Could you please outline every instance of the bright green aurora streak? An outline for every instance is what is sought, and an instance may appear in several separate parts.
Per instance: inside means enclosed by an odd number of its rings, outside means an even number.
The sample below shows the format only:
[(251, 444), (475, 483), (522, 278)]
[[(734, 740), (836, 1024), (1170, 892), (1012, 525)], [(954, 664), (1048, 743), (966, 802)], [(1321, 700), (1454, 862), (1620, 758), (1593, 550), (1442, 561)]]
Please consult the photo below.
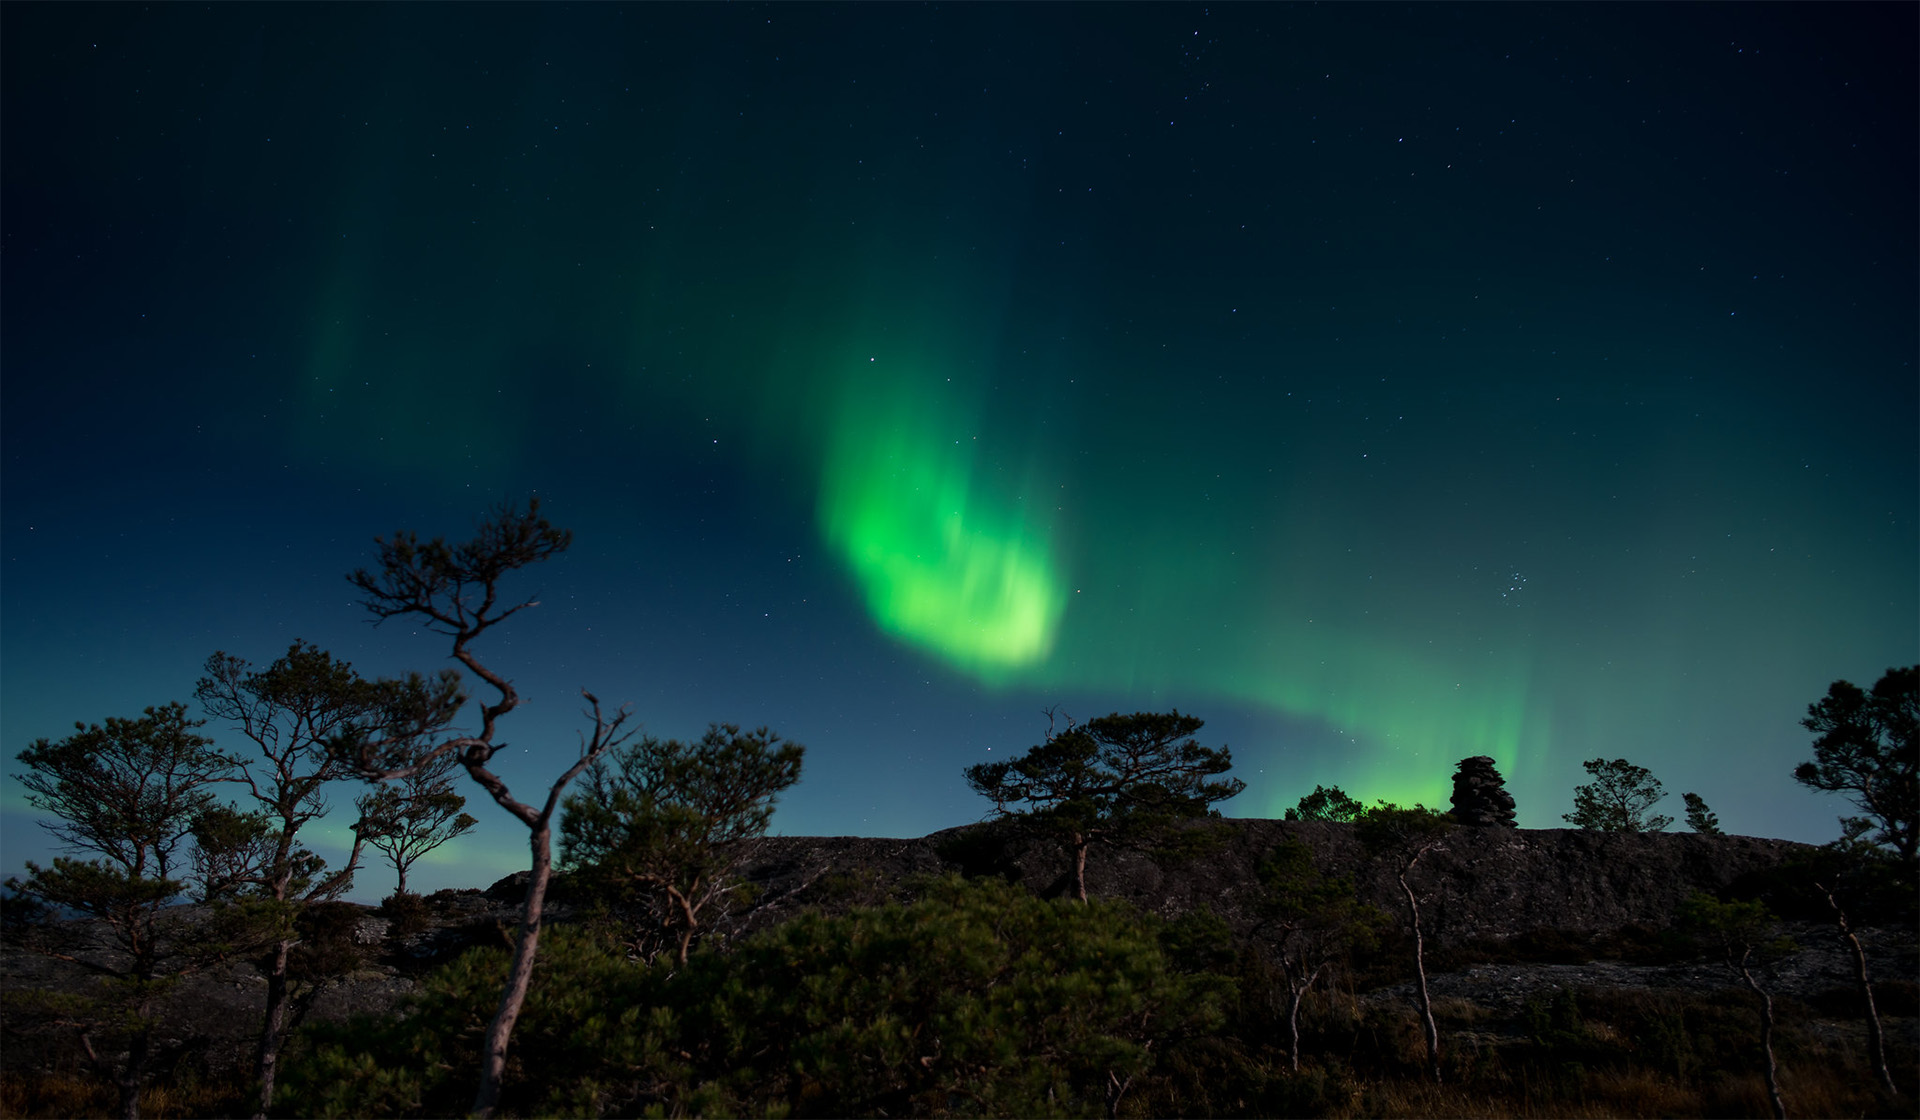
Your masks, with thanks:
[[(815, 399), (834, 402), (820, 419), (816, 513), (820, 532), (855, 580), (869, 615), (881, 630), (990, 687), (1093, 693), (1115, 706), (1175, 706), (1202, 710), (1211, 699), (1242, 703), (1319, 726), (1336, 749), (1283, 758), (1264, 744), (1242, 744), (1243, 767), (1273, 767), (1278, 782), (1256, 782), (1247, 811), (1278, 814), (1314, 782), (1339, 782), (1363, 796), (1443, 804), (1453, 761), (1474, 754), (1491, 755), (1510, 779), (1524, 778), (1525, 755), (1539, 757), (1553, 739), (1555, 717), (1544, 694), (1527, 690), (1534, 671), (1521, 616), (1506, 616), (1507, 633), (1490, 633), (1468, 598), (1439, 596), (1425, 579), (1382, 579), (1359, 593), (1347, 553), (1325, 554), (1305, 515), (1285, 510), (1273, 537), (1230, 526), (1157, 490), (1183, 469), (1175, 462), (1155, 463), (1156, 481), (1035, 471), (1008, 472), (997, 464), (1019, 450), (990, 446), (976, 434), (984, 410), (936, 372), (939, 358), (919, 347), (890, 363), (911, 372), (888, 378), (889, 362), (846, 356), (821, 381), (838, 385)], [(1045, 521), (1032, 497), (1064, 486), (1092, 504), (1049, 509)], [(1344, 617), (1338, 603), (1360, 599), (1396, 608), (1371, 617)], [(1461, 655), (1490, 645), (1509, 651), (1500, 657)], [(1464, 611), (1482, 621), (1464, 629), (1449, 620)], [(1065, 550), (1056, 536), (1064, 529), (1083, 547)], [(1253, 494), (1237, 494), (1232, 509), (1259, 504)]]
[(934, 408), (895, 394), (848, 404), (833, 423), (822, 472), (818, 513), (822, 533), (855, 574), (869, 611), (882, 629), (988, 681), (1044, 659), (1052, 649), (1065, 599), (1046, 535), (1007, 501), (994, 501), (975, 480), (978, 441), (955, 431), (951, 418), (942, 423)]

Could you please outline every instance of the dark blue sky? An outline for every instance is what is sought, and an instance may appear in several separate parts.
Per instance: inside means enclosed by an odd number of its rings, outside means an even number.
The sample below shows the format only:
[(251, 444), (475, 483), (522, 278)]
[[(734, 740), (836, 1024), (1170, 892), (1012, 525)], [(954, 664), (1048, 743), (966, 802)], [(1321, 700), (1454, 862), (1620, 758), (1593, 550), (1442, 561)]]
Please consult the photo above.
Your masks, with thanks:
[[(1173, 706), (1205, 717), (1249, 784), (1229, 813), (1273, 816), (1323, 781), (1363, 798), (1442, 801), (1454, 760), (1494, 754), (1530, 828), (1559, 825), (1584, 758), (1625, 756), (1710, 802), (1731, 830), (1823, 841), (1844, 805), (1791, 782), (1809, 739), (1795, 721), (1835, 677), (1864, 683), (1917, 657), (1915, 8), (1904, 5), (1371, 6), (9, 6), (0, 11), (4, 473), (0, 475), (0, 738), (10, 759), (35, 738), (188, 695), (214, 649), (266, 663), (304, 637), (374, 673), (440, 666), (443, 645), (400, 624), (370, 628), (343, 578), (393, 529), (463, 536), (489, 504), (537, 493), (578, 544), (522, 586), (543, 604), (487, 638), (485, 654), (531, 698), (510, 720), (516, 790), (542, 785), (571, 755), (581, 685), (667, 735), (696, 735), (710, 719), (771, 726), (809, 746), (805, 775), (775, 822), (781, 832), (916, 835), (979, 817), (961, 767), (1036, 742), (1049, 704), (1079, 715)], [(483, 830), (421, 876), (429, 887), (487, 880), (520, 864), (518, 826), (482, 804)], [(48, 851), (13, 781), (0, 802), (6, 870)]]

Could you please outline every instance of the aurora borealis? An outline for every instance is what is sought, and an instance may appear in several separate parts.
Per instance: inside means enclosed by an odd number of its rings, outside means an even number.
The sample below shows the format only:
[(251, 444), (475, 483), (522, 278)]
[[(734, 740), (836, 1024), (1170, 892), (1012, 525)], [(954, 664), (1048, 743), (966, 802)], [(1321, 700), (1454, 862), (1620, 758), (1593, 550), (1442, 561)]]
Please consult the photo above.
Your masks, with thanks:
[[(1828, 685), (1920, 659), (1920, 392), (1916, 392), (1915, 9), (1832, 4), (1744, 6), (9, 6), (1, 11), (4, 94), (0, 735), (9, 761), (36, 738), (188, 695), (215, 648), (264, 664), (304, 637), (374, 673), (439, 667), (446, 651), (426, 634), (366, 624), (343, 579), (394, 528), (461, 537), (489, 504), (537, 493), (577, 545), (523, 587), (543, 603), (491, 636), (486, 652), (531, 700), (506, 729), (518, 784), (543, 784), (573, 748), (578, 688), (631, 705), (651, 732), (692, 737), (710, 720), (769, 725), (810, 749), (777, 831), (913, 836), (980, 817), (960, 768), (1037, 741), (1050, 705), (1078, 716), (1173, 707), (1202, 716), (1249, 786), (1227, 813), (1274, 816), (1321, 782), (1361, 797), (1442, 802), (1457, 758), (1493, 755), (1528, 827), (1557, 827), (1587, 758), (1624, 756), (1705, 797), (1731, 831), (1824, 841), (1844, 805), (1791, 782), (1810, 740), (1796, 721)], [(427, 887), (476, 884), (520, 865), (518, 826), (481, 804), (482, 831), (418, 874)], [(14, 782), (3, 795), (6, 872), (47, 851)]]

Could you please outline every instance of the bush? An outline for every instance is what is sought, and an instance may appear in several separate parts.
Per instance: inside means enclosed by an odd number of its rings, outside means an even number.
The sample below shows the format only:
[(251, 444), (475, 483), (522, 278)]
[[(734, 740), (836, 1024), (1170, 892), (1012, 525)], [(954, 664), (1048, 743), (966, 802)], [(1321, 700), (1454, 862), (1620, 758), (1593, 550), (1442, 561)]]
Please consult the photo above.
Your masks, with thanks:
[(386, 937), (391, 941), (398, 942), (424, 931), (430, 924), (431, 908), (426, 898), (414, 893), (396, 893), (383, 900), (378, 912), (389, 921)]
[[(1121, 904), (1047, 902), (998, 881), (945, 878), (928, 884), (919, 900), (826, 917), (814, 912), (738, 943), (731, 951), (702, 950), (683, 969), (666, 960), (638, 965), (604, 938), (558, 926), (544, 935), (534, 982), (513, 1039), (503, 1106), (522, 1114), (684, 1113), (1106, 1115), (1143, 1087), (1167, 1042), (1217, 1028), (1231, 987), (1211, 973), (1181, 972), (1161, 942), (1165, 926)], [(442, 1115), (462, 1112), (469, 1102), (479, 1045), (507, 965), (503, 950), (473, 950), (427, 978), (404, 1019), (315, 1029), (284, 1077), (283, 1108), (310, 1115)]]

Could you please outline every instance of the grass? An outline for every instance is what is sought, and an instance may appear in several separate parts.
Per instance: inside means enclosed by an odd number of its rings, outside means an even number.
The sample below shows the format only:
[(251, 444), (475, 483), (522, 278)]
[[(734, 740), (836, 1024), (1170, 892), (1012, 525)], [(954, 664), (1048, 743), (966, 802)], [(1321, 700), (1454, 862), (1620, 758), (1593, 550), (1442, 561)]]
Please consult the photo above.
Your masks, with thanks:
[[(102, 1079), (74, 1071), (0, 1075), (0, 1118), (29, 1118), (51, 1120), (70, 1117), (114, 1117), (119, 1115), (119, 1091)], [(201, 1082), (183, 1079), (173, 1083), (150, 1086), (141, 1093), (140, 1114), (149, 1120), (231, 1115), (249, 1108), (243, 1098), (247, 1087), (239, 1084)]]

